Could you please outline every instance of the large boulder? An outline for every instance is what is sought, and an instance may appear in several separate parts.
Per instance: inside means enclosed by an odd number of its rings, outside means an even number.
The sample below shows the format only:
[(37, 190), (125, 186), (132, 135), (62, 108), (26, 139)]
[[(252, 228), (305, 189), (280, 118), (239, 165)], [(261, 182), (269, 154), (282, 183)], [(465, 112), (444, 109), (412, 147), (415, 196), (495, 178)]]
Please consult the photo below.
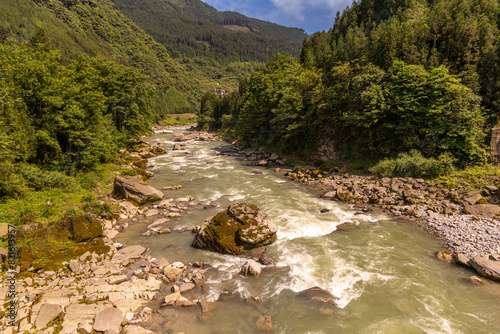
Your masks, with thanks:
[(160, 200), (164, 197), (164, 194), (160, 191), (151, 186), (148, 185), (138, 179), (132, 177), (120, 176), (116, 176), (114, 183), (114, 194), (119, 197), (125, 198), (129, 200), (133, 201), (139, 204), (143, 204), (149, 202)]
[(268, 245), (276, 241), (276, 228), (266, 213), (256, 205), (244, 203), (237, 203), (231, 205), (226, 211), (220, 212), (216, 215), (206, 220), (197, 233), (193, 241), (192, 246), (196, 248), (205, 249), (227, 254), (235, 254), (239, 255), (247, 253), (251, 249)]
[(485, 277), (489, 278), (493, 280), (500, 281), (500, 262), (490, 260), (486, 255), (482, 257), (475, 257), (469, 261), (469, 264), (480, 274)]

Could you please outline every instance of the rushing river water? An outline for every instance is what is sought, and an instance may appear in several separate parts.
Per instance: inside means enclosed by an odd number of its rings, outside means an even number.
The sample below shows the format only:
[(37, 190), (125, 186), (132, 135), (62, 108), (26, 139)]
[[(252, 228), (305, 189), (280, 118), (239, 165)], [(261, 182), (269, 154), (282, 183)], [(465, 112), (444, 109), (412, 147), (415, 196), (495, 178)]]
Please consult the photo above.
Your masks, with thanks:
[[(208, 271), (208, 284), (228, 279), (226, 287), (242, 297), (260, 296), (262, 303), (249, 303), (237, 298), (228, 298), (218, 303), (211, 320), (207, 322), (196, 320), (200, 309), (188, 308), (173, 311), (171, 307), (164, 307), (150, 329), (162, 333), (255, 333), (255, 318), (262, 314), (271, 315), (276, 333), (500, 333), (500, 294), (497, 284), (473, 285), (465, 279), (473, 274), (467, 269), (442, 263), (434, 257), (434, 251), (442, 249), (436, 241), (410, 224), (381, 214), (361, 213), (350, 205), (322, 199), (302, 185), (286, 180), (273, 170), (247, 166), (241, 157), (216, 155), (228, 144), (220, 142), (204, 142), (188, 141), (184, 151), (171, 151), (167, 154), (150, 159), (155, 176), (148, 182), (159, 189), (165, 186), (182, 185), (182, 190), (165, 191), (166, 198), (193, 195), (198, 202), (215, 204), (217, 208), (203, 209), (201, 205), (193, 208), (176, 223), (176, 228), (202, 224), (205, 219), (235, 202), (242, 201), (256, 204), (265, 210), (277, 226), (278, 242), (268, 247), (266, 254), (275, 260), (277, 266), (265, 268), (261, 277), (244, 277), (230, 271), (211, 276)], [(192, 262), (202, 260), (216, 267), (220, 265), (242, 265), (246, 261), (243, 257), (224, 255), (191, 248), (193, 234), (176, 230), (171, 233), (146, 237), (140, 236), (146, 229), (146, 223), (131, 225), (117, 240), (127, 244), (141, 244), (151, 249), (153, 257), (163, 256), (170, 261)], [(301, 291), (316, 286), (328, 291), (336, 297), (335, 304), (318, 303), (296, 294)], [(161, 134), (148, 139), (153, 142), (163, 142), (169, 148), (174, 144), (172, 134)], [(216, 300), (222, 291), (221, 287), (211, 291), (211, 299)], [(337, 230), (337, 226), (347, 222), (357, 225)], [(319, 213), (324, 208), (331, 209), (329, 213)], [(186, 149), (195, 154), (186, 154)], [(257, 170), (264, 174), (251, 173)]]

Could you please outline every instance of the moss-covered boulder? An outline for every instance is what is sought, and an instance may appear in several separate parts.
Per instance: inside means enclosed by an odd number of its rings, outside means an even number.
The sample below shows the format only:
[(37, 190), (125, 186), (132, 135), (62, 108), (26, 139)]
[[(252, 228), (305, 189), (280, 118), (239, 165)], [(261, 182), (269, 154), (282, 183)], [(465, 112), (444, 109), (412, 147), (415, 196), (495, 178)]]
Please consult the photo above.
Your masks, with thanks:
[(75, 242), (79, 242), (91, 240), (99, 237), (103, 235), (103, 229), (101, 224), (99, 220), (95, 216), (91, 215), (80, 215), (78, 216), (74, 216), (67, 219), (69, 224), (73, 239)]
[(196, 235), (191, 246), (197, 248), (210, 250), (225, 254), (235, 254), (239, 255), (247, 253), (251, 249), (271, 244), (276, 240), (276, 228), (266, 213), (256, 205), (244, 203), (238, 203), (230, 205), (227, 211), (220, 212), (216, 215), (206, 220)]

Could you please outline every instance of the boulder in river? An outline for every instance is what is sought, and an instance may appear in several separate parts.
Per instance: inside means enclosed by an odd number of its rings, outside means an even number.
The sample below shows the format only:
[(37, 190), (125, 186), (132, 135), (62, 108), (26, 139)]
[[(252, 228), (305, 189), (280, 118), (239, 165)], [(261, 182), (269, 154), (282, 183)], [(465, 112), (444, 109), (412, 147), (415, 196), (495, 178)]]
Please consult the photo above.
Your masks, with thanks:
[(231, 205), (226, 211), (220, 212), (216, 215), (206, 220), (197, 233), (193, 241), (192, 246), (196, 248), (205, 249), (227, 254), (235, 254), (239, 255), (247, 253), (249, 250), (270, 244), (276, 241), (276, 228), (266, 213), (256, 205), (244, 203), (237, 203)]
[(120, 176), (116, 176), (114, 183), (114, 194), (120, 197), (126, 198), (127, 200), (131, 200), (139, 204), (143, 204), (149, 202), (160, 200), (164, 197), (164, 194), (160, 191), (151, 186), (146, 184), (138, 179), (132, 177)]
[(486, 256), (481, 257), (475, 257), (469, 262), (472, 267), (480, 274), (485, 277), (489, 278), (493, 280), (500, 281), (500, 262), (491, 260)]

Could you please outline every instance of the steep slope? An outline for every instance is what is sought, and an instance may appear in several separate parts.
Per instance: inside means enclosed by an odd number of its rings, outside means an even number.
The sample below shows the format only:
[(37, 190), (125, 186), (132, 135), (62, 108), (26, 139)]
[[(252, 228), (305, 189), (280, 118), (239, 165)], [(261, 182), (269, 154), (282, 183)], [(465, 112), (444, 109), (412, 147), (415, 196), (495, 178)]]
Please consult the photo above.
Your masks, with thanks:
[(60, 49), (65, 60), (75, 59), (77, 55), (83, 53), (92, 56), (101, 56), (125, 65), (136, 67), (150, 79), (151, 84), (155, 85), (157, 92), (155, 100), (156, 108), (158, 113), (181, 111), (192, 109), (202, 91), (196, 76), (189, 74), (187, 70), (170, 57), (165, 47), (157, 43), (131, 20), (118, 11), (113, 4), (105, 0), (74, 0), (70, 1), (50, 0), (5, 0), (0, 3), (0, 41), (4, 41), (11, 36), (21, 41), (44, 42), (53, 48)]

